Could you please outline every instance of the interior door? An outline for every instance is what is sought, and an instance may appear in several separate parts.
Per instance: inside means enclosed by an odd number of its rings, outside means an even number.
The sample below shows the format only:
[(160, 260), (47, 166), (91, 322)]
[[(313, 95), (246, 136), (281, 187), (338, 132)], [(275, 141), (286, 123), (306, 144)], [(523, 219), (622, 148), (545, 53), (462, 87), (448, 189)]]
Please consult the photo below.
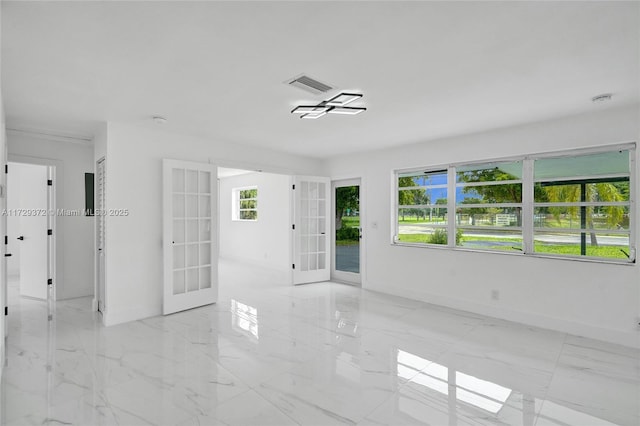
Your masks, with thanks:
[(293, 284), (300, 284), (313, 282), (326, 281), (330, 279), (330, 240), (328, 235), (330, 212), (330, 201), (329, 196), (330, 182), (329, 178), (319, 177), (295, 176), (293, 180), (293, 215), (294, 219), (293, 234), (293, 251), (294, 255), (293, 270)]
[(106, 169), (105, 158), (101, 158), (97, 163), (96, 178), (96, 197), (97, 203), (96, 210), (96, 226), (97, 264), (98, 298), (97, 304), (98, 311), (104, 313), (106, 308), (105, 297), (105, 285), (106, 281), (105, 266), (106, 246), (105, 242), (106, 236), (106, 217), (105, 213), (106, 205), (105, 191), (106, 177)]
[(179, 161), (164, 159), (163, 164), (164, 272), (163, 314), (168, 314), (217, 302), (218, 282), (217, 266), (218, 262), (217, 231), (217, 167), (211, 164)]
[(26, 164), (21, 164), (15, 168), (20, 174), (20, 190), (18, 211), (20, 231), (18, 238), (20, 242), (20, 295), (44, 300), (47, 299), (49, 258), (48, 253), (48, 171), (46, 166)]
[[(4, 254), (0, 257), (0, 264), (3, 268), (0, 272), (0, 340), (0, 359), (4, 361), (0, 367), (0, 377), (2, 377), (2, 371), (4, 363), (6, 350), (4, 345), (5, 339), (8, 335), (8, 318), (4, 316), (8, 314), (8, 266), (7, 258), (12, 254), (7, 252), (8, 244), (4, 244), (4, 248), (0, 249), (0, 253)], [(0, 210), (5, 210), (7, 207), (8, 189), (8, 173), (4, 173), (4, 177), (0, 177)], [(4, 133), (0, 137), (0, 145), (3, 149), (0, 152), (0, 163), (8, 167), (6, 161), (8, 156), (6, 143)], [(0, 234), (8, 238), (7, 215), (0, 215)], [(2, 307), (5, 311), (3, 316)], [(0, 127), (4, 124), (0, 122)]]
[(339, 180), (332, 183), (334, 230), (333, 239), (334, 254), (332, 258), (332, 278), (352, 284), (361, 284), (362, 235), (362, 217), (360, 179)]

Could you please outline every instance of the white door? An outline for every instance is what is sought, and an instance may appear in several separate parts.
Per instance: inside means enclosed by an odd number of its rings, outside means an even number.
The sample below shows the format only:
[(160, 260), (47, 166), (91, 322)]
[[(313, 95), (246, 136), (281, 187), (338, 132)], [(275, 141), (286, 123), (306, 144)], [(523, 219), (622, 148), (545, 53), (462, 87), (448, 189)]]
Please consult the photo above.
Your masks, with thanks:
[(47, 166), (26, 164), (21, 164), (15, 168), (20, 174), (20, 190), (18, 211), (20, 230), (19, 240), (20, 248), (20, 295), (40, 299), (47, 300), (49, 259), (48, 252), (48, 171)]
[(294, 219), (293, 234), (294, 259), (293, 264), (293, 283), (298, 284), (330, 280), (330, 239), (328, 234), (330, 213), (330, 179), (323, 177), (317, 177), (295, 176), (293, 187), (293, 215)]
[[(2, 267), (2, 271), (0, 271), (0, 337), (0, 359), (5, 360), (5, 353), (4, 340), (8, 335), (8, 322), (5, 315), (8, 315), (8, 265), (7, 259), (10, 253), (7, 253), (8, 246), (7, 241), (8, 236), (7, 215), (0, 215), (0, 235), (4, 236), (5, 240), (4, 249), (0, 250), (1, 256), (0, 260)], [(0, 210), (4, 210), (7, 208), (8, 188), (8, 177), (6, 172), (3, 177), (0, 177)], [(0, 163), (8, 167), (6, 162), (7, 156), (7, 148), (4, 139), (4, 135), (0, 135), (0, 146), (5, 147), (0, 153)], [(4, 363), (0, 366), (0, 378), (1, 376)]]
[(164, 159), (163, 163), (164, 281), (163, 314), (168, 314), (217, 302), (217, 271), (218, 257), (216, 216), (217, 212), (217, 167), (211, 164), (179, 161)]
[(106, 246), (105, 242), (106, 234), (106, 206), (105, 189), (106, 179), (105, 170), (106, 166), (104, 157), (97, 162), (96, 179), (95, 183), (96, 187), (96, 221), (97, 269), (98, 296), (97, 304), (98, 311), (104, 313), (106, 308), (105, 299), (105, 266)]

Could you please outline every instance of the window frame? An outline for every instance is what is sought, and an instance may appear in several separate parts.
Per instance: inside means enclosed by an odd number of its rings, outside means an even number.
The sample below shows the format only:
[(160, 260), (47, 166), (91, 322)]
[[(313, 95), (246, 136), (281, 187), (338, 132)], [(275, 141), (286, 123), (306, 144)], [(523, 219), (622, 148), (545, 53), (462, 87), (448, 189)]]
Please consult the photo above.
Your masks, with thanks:
[[(232, 221), (247, 222), (258, 222), (258, 214), (259, 192), (257, 184), (252, 186), (238, 187), (232, 189)], [(241, 198), (241, 192), (247, 190), (256, 190), (256, 198)], [(249, 200), (255, 200), (255, 208), (247, 209), (241, 208), (241, 201), (246, 201)], [(242, 211), (255, 211), (255, 219), (249, 219), (241, 218), (240, 215)]]
[[(431, 224), (430, 226), (435, 229), (443, 229), (447, 231), (448, 236), (450, 232), (451, 215), (450, 214), (449, 203), (451, 188), (449, 184), (450, 178), (450, 173), (448, 167), (443, 166), (427, 169), (423, 168), (413, 169), (396, 173), (396, 185), (395, 198), (396, 230), (394, 241), (399, 232), (397, 232), (399, 217), (399, 211), (401, 208), (406, 209), (421, 209), (434, 208), (438, 209), (443, 208), (447, 209), (447, 222), (443, 224)], [(427, 190), (432, 189), (446, 189), (447, 191), (447, 204), (443, 205), (439, 205), (432, 202), (428, 204), (404, 205), (399, 204), (399, 194), (400, 190), (404, 190), (423, 189)], [(441, 173), (444, 172), (447, 174), (447, 184), (436, 184), (418, 185), (407, 187), (399, 187), (398, 182), (400, 173), (405, 174), (420, 174)], [(414, 244), (445, 247), (449, 245), (426, 243), (407, 243), (408, 244)]]
[[(456, 225), (456, 234), (458, 229), (463, 231), (468, 230), (483, 230), (491, 232), (509, 231), (519, 233), (522, 246), (524, 243), (524, 228), (523, 224), (524, 206), (523, 200), (524, 196), (524, 184), (523, 177), (519, 179), (499, 180), (495, 180), (483, 182), (458, 182), (459, 168), (468, 167), (472, 169), (477, 166), (488, 166), (493, 164), (516, 163), (521, 163), (521, 171), (524, 172), (524, 160), (518, 159), (505, 159), (507, 160), (484, 161), (452, 166), (454, 176), (456, 180), (454, 184), (456, 190), (455, 194), (457, 197), (457, 192), (458, 188), (473, 187), (482, 187), (508, 185), (520, 185), (520, 202), (503, 202), (467, 204), (459, 203), (456, 197), (454, 214), (457, 214), (458, 208), (496, 208), (500, 209), (507, 208), (520, 209), (520, 225), (495, 226), (469, 225)], [(487, 251), (496, 252), (502, 252), (503, 250), (479, 249), (472, 249), (483, 252)], [(505, 252), (522, 252), (523, 248), (516, 250), (504, 250)], [(463, 247), (458, 245), (454, 240), (455, 247)]]
[[(630, 142), (592, 147), (498, 158), (492, 158), (475, 161), (450, 163), (445, 165), (439, 164), (434, 166), (393, 169), (391, 175), (392, 183), (391, 234), (390, 243), (394, 246), (400, 246), (463, 251), (546, 258), (626, 265), (636, 265), (636, 219), (636, 169), (635, 162), (637, 142)], [(504, 251), (492, 249), (484, 249), (456, 246), (455, 236), (458, 229), (469, 228), (465, 226), (460, 227), (455, 224), (456, 210), (459, 206), (456, 199), (456, 191), (459, 186), (456, 177), (457, 168), (493, 163), (514, 162), (522, 161), (522, 179), (512, 183), (521, 182), (522, 187), (521, 216), (521, 227), (516, 227), (522, 231), (522, 251)], [(535, 251), (534, 240), (535, 232), (545, 229), (534, 226), (535, 208), (551, 203), (557, 206), (564, 204), (587, 204), (600, 206), (613, 204), (628, 207), (629, 215), (628, 231), (611, 231), (617, 234), (629, 235), (629, 259), (597, 257), (584, 255), (554, 254)], [(593, 154), (600, 154), (614, 151), (629, 151), (629, 173), (585, 176), (585, 178), (613, 177), (628, 176), (629, 182), (629, 200), (620, 202), (585, 202), (539, 203), (534, 201), (534, 187), (541, 179), (534, 180), (534, 165), (536, 160), (551, 158), (578, 157)], [(447, 245), (404, 241), (399, 240), (399, 186), (398, 179), (400, 175), (412, 173), (427, 173), (448, 170), (447, 217), (447, 227), (448, 241)], [(490, 205), (510, 205), (519, 203), (494, 203)], [(495, 230), (505, 229), (496, 227)], [(514, 231), (514, 227), (507, 228)], [(604, 228), (602, 232), (609, 232)], [(491, 227), (482, 227), (487, 230)]]

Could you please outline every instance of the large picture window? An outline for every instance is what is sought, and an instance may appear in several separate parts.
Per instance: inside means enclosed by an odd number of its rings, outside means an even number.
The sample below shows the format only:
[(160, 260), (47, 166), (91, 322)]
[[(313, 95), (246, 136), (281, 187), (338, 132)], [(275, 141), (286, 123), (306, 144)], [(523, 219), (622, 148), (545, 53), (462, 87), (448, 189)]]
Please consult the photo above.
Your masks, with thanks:
[(633, 231), (632, 174), (636, 145), (629, 144), (614, 148), (530, 156), (506, 161), (499, 160), (481, 163), (458, 164), (441, 167), (396, 172), (397, 211), (394, 243), (399, 244), (418, 245), (520, 253), (531, 255), (556, 256), (629, 262), (635, 262), (635, 244), (632, 240)]
[(535, 196), (534, 205), (534, 251), (538, 253), (565, 254), (604, 258), (623, 259), (630, 259), (630, 188), (629, 151), (622, 150), (572, 157), (548, 158), (536, 159), (534, 165)]

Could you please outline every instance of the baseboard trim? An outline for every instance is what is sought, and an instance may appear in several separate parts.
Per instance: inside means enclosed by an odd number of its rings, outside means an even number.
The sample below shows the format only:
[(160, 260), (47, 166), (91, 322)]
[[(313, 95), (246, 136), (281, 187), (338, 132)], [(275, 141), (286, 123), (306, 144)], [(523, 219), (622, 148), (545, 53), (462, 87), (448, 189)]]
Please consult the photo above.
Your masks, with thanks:
[(532, 313), (517, 311), (502, 307), (486, 305), (458, 299), (420, 292), (414, 292), (395, 288), (390, 292), (388, 288), (369, 284), (366, 289), (378, 292), (417, 300), (436, 305), (486, 316), (533, 326), (607, 342), (624, 346), (640, 349), (640, 331), (624, 331), (599, 327), (556, 318), (547, 317)]

